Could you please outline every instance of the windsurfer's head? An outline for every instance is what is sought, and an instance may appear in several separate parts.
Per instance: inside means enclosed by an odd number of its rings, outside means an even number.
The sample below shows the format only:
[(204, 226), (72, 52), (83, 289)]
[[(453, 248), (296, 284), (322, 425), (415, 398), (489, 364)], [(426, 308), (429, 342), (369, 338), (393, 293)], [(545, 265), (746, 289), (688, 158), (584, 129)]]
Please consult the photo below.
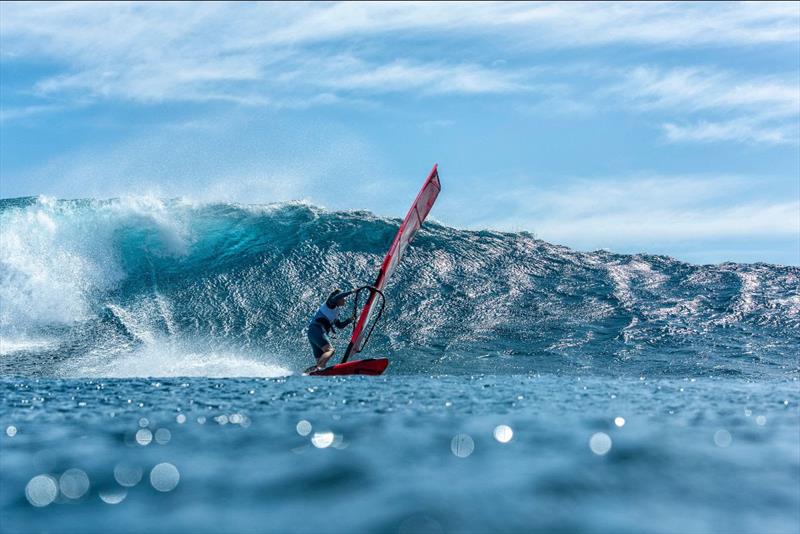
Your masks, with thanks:
[(339, 297), (337, 296), (343, 292), (337, 288), (332, 291), (328, 298), (326, 304), (327, 302), (328, 307), (333, 308), (339, 307), (345, 305), (346, 301), (344, 297)]

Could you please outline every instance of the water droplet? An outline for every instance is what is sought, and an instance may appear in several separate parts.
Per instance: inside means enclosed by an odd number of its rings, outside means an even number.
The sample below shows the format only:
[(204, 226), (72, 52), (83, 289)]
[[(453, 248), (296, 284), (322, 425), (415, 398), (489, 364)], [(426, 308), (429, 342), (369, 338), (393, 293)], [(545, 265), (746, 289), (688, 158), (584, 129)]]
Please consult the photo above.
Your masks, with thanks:
[(625, 421), (626, 422), (624, 418), (620, 416), (619, 416), (614, 419), (614, 423), (617, 427), (621, 427), (625, 425)]
[(17, 433), (17, 429), (15, 426), (11, 425), (6, 428), (6, 433), (8, 437), (14, 437)]
[(178, 414), (176, 417), (176, 422), (180, 424), (184, 424), (186, 420), (186, 416), (183, 414)]
[(760, 415), (755, 418), (756, 425), (763, 426), (766, 424), (767, 420), (765, 416), (761, 415)]
[(149, 426), (149, 420), (146, 418), (143, 417), (139, 419), (138, 424), (141, 428), (145, 428)]

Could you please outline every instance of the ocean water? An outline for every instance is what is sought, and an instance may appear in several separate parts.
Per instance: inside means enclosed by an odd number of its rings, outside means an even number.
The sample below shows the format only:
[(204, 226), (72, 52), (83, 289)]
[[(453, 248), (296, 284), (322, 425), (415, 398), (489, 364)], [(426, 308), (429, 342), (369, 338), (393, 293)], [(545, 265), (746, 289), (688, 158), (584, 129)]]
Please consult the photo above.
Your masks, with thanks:
[[(427, 221), (387, 288), (387, 310), (363, 355), (390, 357), (390, 367), (382, 377), (302, 377), (298, 372), (312, 362), (302, 327), (332, 286), (349, 287), (372, 281), (399, 222), (363, 212), (332, 212), (300, 203), (261, 206), (195, 203), (143, 197), (102, 201), (35, 198), (0, 200), (0, 522), (3, 532), (733, 532), (796, 533), (800, 527), (800, 268), (760, 264), (690, 265), (665, 256), (582, 253), (544, 242), (529, 234), (462, 231)], [(336, 342), (343, 351), (347, 336), (343, 333)]]

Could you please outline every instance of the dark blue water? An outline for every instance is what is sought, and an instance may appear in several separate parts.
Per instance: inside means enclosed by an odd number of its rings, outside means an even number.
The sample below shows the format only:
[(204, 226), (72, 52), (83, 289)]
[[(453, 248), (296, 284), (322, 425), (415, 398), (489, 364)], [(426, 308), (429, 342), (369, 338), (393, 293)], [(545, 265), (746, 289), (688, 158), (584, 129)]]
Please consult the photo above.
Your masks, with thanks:
[(580, 253), (521, 234), (462, 231), (427, 222), (387, 288), (387, 310), (364, 355), (391, 358), (385, 377), (320, 378), (296, 376), (311, 362), (302, 327), (331, 286), (349, 287), (371, 281), (399, 222), (361, 212), (333, 213), (302, 204), (265, 206), (213, 205), (141, 198), (109, 201), (0, 200), (0, 427), (0, 522), (4, 532), (528, 532), (796, 532), (800, 526), (800, 268), (765, 264), (696, 266), (662, 256)]

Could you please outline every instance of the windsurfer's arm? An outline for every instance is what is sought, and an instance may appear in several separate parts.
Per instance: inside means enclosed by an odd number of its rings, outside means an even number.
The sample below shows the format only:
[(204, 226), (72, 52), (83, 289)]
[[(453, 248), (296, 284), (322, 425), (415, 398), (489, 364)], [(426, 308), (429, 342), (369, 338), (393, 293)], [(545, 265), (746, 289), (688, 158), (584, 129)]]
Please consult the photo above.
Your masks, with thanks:
[(337, 319), (338, 320), (334, 321), (334, 325), (339, 329), (345, 328), (347, 326), (355, 319), (351, 316), (345, 320), (341, 320)]

